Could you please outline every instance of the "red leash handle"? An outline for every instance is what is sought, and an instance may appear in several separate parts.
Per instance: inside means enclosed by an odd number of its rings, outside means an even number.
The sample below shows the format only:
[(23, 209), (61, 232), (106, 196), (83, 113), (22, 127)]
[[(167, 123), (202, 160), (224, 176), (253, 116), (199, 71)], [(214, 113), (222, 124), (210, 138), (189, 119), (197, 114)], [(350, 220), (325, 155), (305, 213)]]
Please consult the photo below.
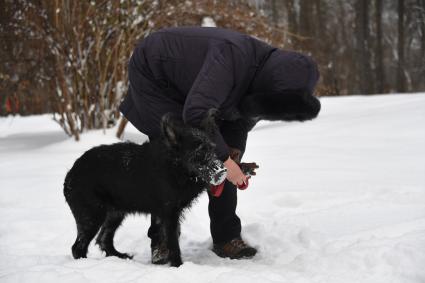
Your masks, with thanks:
[(248, 181), (250, 177), (251, 176), (245, 176), (247, 177), (246, 179), (246, 183), (238, 184), (237, 187), (238, 189), (243, 190), (247, 189), (249, 185), (249, 181)]
[[(218, 185), (213, 186), (212, 184), (210, 188), (210, 193), (215, 197), (220, 197), (223, 191), (224, 187), (226, 181), (224, 181), (224, 182)], [(241, 190), (243, 190), (247, 189), (249, 185), (248, 180), (250, 177), (251, 176), (247, 176), (247, 178), (246, 183), (240, 184), (237, 185), (237, 188)]]
[[(244, 190), (248, 188), (249, 184), (248, 180), (249, 180), (251, 176), (256, 175), (256, 174), (255, 170), (259, 168), (259, 166), (254, 162), (251, 163), (240, 163), (238, 164), (242, 171), (246, 176), (247, 177), (246, 182), (246, 183), (239, 184), (238, 183), (237, 188), (241, 190)], [(223, 191), (224, 187), (225, 181), (223, 183), (214, 186), (212, 185), (210, 189), (210, 193), (215, 197), (220, 197)]]
[(213, 196), (216, 197), (220, 197), (221, 193), (222, 194), (224, 187), (224, 185), (226, 181), (224, 181), (224, 182), (218, 185), (211, 185), (210, 191)]

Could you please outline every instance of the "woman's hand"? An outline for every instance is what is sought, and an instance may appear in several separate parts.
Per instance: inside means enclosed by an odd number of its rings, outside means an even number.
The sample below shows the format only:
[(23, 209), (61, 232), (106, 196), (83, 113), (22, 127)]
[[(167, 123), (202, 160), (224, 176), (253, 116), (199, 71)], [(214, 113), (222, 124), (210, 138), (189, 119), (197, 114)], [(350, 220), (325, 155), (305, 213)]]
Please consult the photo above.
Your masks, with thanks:
[(236, 186), (239, 184), (240, 185), (244, 184), (247, 182), (247, 178), (243, 173), (237, 163), (234, 161), (229, 157), (224, 163), (225, 168), (226, 166), (227, 172), (227, 178), (230, 182)]

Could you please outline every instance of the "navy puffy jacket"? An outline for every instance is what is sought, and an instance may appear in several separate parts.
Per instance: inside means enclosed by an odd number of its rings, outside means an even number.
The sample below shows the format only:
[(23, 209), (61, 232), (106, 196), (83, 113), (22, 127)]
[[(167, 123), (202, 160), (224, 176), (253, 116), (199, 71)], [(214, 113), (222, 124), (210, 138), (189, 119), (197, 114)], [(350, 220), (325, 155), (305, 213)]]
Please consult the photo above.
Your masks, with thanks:
[[(230, 121), (227, 127), (234, 137), (228, 137), (225, 141), (219, 132), (216, 137), (217, 153), (222, 161), (229, 156), (227, 144), (244, 150), (247, 132), (255, 125), (248, 119), (243, 119), (238, 112), (238, 105), (243, 97), (253, 92), (275, 92), (284, 89), (304, 88), (312, 91), (318, 79), (317, 67), (310, 58), (298, 53), (280, 50), (250, 36), (229, 30), (217, 28), (197, 27), (181, 27), (164, 29), (154, 33), (145, 38), (135, 49), (129, 63), (129, 92), (119, 109), (135, 127), (151, 137), (159, 136), (161, 115), (171, 112), (182, 117), (184, 122), (193, 126), (197, 126), (211, 107), (219, 110), (219, 118), (224, 121)], [(237, 140), (243, 140), (242, 144), (238, 144)]]

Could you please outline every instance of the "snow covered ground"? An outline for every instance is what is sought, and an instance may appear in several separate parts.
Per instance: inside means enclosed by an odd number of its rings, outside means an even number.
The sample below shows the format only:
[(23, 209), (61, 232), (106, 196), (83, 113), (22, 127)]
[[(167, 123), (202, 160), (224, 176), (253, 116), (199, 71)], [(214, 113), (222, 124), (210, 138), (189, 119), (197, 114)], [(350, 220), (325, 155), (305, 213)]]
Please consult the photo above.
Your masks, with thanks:
[[(92, 132), (82, 135), (82, 141), (77, 143), (67, 137), (49, 115), (0, 118), (0, 282), (283, 282), (293, 283), (300, 282), (425, 282), (425, 94), (362, 97), (322, 98), (322, 112), (316, 120), (304, 123), (260, 123), (250, 135), (245, 160), (258, 162), (261, 167), (248, 190), (239, 192), (238, 213), (242, 220), (244, 238), (260, 249), (255, 259), (238, 261), (219, 258), (210, 251), (209, 223), (206, 194), (202, 196), (188, 214), (182, 228), (181, 245), (184, 264), (178, 269), (150, 264), (150, 248), (146, 234), (149, 222), (147, 216), (132, 216), (127, 219), (116, 235), (116, 245), (119, 250), (135, 254), (134, 260), (124, 260), (104, 257), (95, 245), (90, 246), (88, 259), (75, 260), (71, 257), (70, 248), (75, 238), (75, 223), (62, 194), (63, 177), (78, 156), (94, 145), (116, 142), (113, 130)], [(129, 126), (125, 138), (142, 142), (146, 138)]]

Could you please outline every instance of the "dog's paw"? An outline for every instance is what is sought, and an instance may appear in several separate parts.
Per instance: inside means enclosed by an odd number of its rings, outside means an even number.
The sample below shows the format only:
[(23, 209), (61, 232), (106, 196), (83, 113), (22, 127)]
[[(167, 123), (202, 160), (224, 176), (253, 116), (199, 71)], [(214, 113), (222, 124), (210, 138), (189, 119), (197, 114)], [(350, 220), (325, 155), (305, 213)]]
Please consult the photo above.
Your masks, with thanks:
[(126, 253), (121, 253), (117, 251), (112, 251), (114, 252), (106, 252), (106, 256), (108, 257), (111, 256), (115, 256), (122, 259), (132, 259), (133, 257), (134, 256)]
[(183, 263), (181, 259), (182, 258), (178, 258), (174, 259), (171, 259), (170, 261), (170, 265), (173, 267), (178, 267), (182, 265)]
[(117, 255), (119, 258), (124, 259), (129, 259), (129, 260), (133, 259), (134, 256), (126, 253), (119, 253), (121, 254)]

